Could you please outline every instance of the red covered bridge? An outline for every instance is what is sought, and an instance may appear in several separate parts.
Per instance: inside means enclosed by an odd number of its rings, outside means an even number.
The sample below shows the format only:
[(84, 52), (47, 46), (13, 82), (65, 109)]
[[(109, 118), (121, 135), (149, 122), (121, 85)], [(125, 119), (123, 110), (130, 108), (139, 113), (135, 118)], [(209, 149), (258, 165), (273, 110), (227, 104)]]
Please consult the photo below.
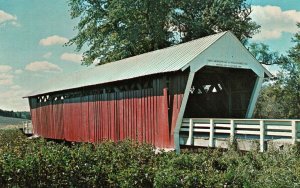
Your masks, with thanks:
[(159, 148), (179, 148), (180, 132), (183, 118), (248, 118), (252, 117), (255, 104), (264, 78), (271, 75), (247, 50), (231, 32), (224, 32), (196, 40), (103, 65), (51, 80), (38, 90), (28, 95), (30, 106), (34, 133), (46, 138), (80, 142), (100, 142), (104, 140), (118, 141), (128, 138), (142, 142), (150, 143)]

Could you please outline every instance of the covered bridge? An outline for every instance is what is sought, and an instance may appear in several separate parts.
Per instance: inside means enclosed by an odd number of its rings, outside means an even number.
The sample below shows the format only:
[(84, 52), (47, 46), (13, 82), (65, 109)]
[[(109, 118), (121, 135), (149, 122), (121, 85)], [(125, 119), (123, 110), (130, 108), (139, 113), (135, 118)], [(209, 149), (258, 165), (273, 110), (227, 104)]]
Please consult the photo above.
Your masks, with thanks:
[(80, 142), (100, 142), (104, 140), (120, 141), (127, 138), (152, 144), (159, 148), (179, 148), (179, 142), (181, 135), (182, 122), (184, 118), (251, 118), (260, 89), (264, 78), (272, 75), (255, 59), (231, 32), (223, 32), (185, 43), (106, 64), (51, 80), (38, 90), (28, 95), (30, 106), (34, 133), (46, 138)]

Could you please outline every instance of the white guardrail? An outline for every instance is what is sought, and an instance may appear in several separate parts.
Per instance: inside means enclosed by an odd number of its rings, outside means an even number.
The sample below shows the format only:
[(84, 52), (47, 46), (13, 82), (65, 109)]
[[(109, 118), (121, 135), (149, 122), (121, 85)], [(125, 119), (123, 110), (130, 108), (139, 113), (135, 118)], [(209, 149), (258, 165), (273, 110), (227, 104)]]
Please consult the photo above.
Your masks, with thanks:
[(181, 130), (180, 128), (181, 133), (188, 133), (188, 138), (185, 145), (193, 145), (194, 137), (198, 137), (208, 138), (209, 141), (208, 146), (210, 147), (214, 147), (214, 140), (217, 138), (230, 138), (231, 143), (236, 138), (244, 139), (249, 140), (260, 140), (260, 151), (265, 151), (265, 141), (269, 140), (282, 139), (288, 139), (291, 144), (295, 144), (300, 134), (298, 127), (300, 128), (300, 120), (270, 119), (220, 119), (198, 118), (185, 118), (182, 123)]

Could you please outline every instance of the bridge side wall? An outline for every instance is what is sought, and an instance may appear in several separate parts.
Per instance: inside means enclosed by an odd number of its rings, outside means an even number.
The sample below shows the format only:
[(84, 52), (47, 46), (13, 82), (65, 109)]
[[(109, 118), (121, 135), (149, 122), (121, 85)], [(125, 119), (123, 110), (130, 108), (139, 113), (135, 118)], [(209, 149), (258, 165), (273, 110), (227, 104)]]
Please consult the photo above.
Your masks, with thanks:
[(80, 142), (101, 142), (105, 140), (120, 141), (118, 140), (130, 139), (151, 144), (160, 148), (174, 148), (173, 134), (185, 87), (187, 78), (187, 72), (177, 72), (177, 73), (157, 75), (156, 76), (140, 78), (111, 84), (88, 87), (70, 91), (65, 91), (33, 97), (29, 99), (31, 108), (31, 112), (34, 132), (39, 135), (46, 138)]

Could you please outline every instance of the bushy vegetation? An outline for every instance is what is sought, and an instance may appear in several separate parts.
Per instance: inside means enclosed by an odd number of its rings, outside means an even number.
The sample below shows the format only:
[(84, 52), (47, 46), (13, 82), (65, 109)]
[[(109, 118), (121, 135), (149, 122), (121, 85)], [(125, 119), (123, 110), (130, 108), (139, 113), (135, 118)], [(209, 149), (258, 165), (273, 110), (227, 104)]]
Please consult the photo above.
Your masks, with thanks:
[(115, 187), (300, 187), (300, 165), (299, 154), (296, 147), (292, 148), (288, 151), (271, 151), (266, 153), (250, 152), (241, 152), (233, 150), (225, 151), (214, 149), (203, 149), (196, 152), (182, 152), (180, 155), (173, 152), (162, 152), (155, 155), (154, 148), (148, 145), (125, 141), (117, 143), (107, 142), (98, 145), (86, 144), (77, 144), (57, 143), (41, 139), (29, 140), (17, 130), (0, 130), (0, 181), (1, 187)]

